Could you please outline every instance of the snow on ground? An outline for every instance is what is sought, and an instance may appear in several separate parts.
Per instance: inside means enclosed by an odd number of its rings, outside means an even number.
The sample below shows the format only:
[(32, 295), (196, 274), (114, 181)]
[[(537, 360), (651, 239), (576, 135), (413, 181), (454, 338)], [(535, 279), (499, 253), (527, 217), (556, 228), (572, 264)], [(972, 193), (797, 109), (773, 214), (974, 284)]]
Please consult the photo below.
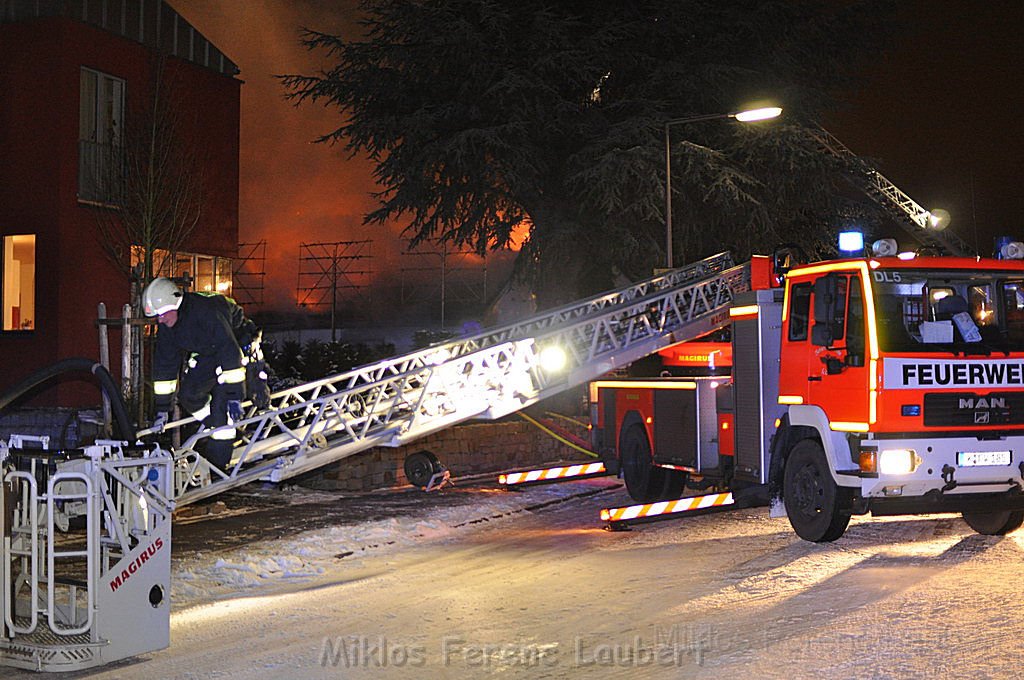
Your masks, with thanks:
[[(1024, 569), (1021, 558), (1024, 534), (998, 537), (977, 536), (955, 515), (893, 518), (856, 518), (844, 538), (832, 544), (811, 544), (795, 538), (785, 519), (770, 519), (762, 508), (640, 526), (628, 533), (601, 532), (595, 510), (627, 501), (621, 489), (578, 498), (585, 483), (534, 488), (523, 494), (483, 494), (471, 504), (351, 527), (332, 527), (231, 552), (195, 576), (231, 581), (233, 565), (251, 565), (253, 573), (230, 598), (217, 599), (217, 589), (199, 589), (200, 606), (183, 606), (172, 618), (172, 648), (147, 660), (140, 668), (160, 673), (172, 668), (174, 677), (449, 678), (716, 678), (737, 676), (792, 679), (812, 677), (875, 678), (1017, 677), (1024, 644), (1024, 621), (1012, 613)], [(303, 552), (300, 577), (291, 562), (279, 567), (277, 557)], [(339, 544), (354, 554), (339, 561), (334, 551)], [(555, 502), (535, 513), (525, 508)], [(483, 516), (495, 520), (468, 524)]]
[[(437, 493), (461, 500), (468, 493), (472, 501), (447, 505), (433, 503), (418, 513), (368, 521), (359, 521), (304, 531), (291, 537), (262, 540), (232, 549), (189, 554), (174, 560), (172, 567), (172, 606), (175, 611), (224, 598), (256, 595), (320, 576), (343, 560), (356, 563), (360, 558), (452, 536), (469, 525), (496, 520), (619, 486), (615, 479), (600, 480), (531, 487), (513, 492), (497, 489), (444, 489)], [(308, 506), (313, 512), (318, 504), (343, 503), (345, 496), (293, 487), (284, 492), (289, 505)], [(425, 492), (407, 491), (413, 495)]]

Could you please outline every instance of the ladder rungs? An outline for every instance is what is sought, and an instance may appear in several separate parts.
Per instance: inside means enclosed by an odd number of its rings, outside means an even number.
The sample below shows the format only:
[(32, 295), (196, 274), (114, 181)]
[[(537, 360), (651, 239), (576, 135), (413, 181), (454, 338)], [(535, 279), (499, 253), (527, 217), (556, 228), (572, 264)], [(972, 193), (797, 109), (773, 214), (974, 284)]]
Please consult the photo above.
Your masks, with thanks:
[(85, 550), (83, 551), (54, 551), (52, 554), (54, 558), (71, 557), (89, 557), (89, 551)]

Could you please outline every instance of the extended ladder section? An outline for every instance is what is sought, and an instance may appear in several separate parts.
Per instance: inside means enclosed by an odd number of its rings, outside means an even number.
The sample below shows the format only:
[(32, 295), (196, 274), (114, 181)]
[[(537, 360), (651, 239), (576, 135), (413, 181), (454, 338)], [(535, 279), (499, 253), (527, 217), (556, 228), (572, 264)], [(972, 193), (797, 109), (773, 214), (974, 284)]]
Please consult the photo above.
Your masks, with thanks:
[[(249, 416), (235, 424), (238, 434), (232, 462), (226, 471), (215, 468), (202, 455), (203, 443), (215, 430), (196, 430), (192, 418), (171, 422), (166, 429), (179, 431), (181, 444), (174, 448), (176, 503), (186, 504), (254, 480), (278, 482), (376, 446), (398, 446), (467, 419), (497, 419), (571, 387), (579, 385), (672, 344), (695, 338), (728, 324), (728, 308), (735, 294), (749, 288), (749, 265), (734, 266), (729, 254), (723, 253), (628, 286), (469, 337), (434, 346), (275, 393), (267, 411), (256, 413), (250, 405)], [(561, 367), (544, 359), (562, 359)], [(141, 430), (140, 437), (152, 434), (152, 430)]]
[(166, 647), (169, 643), (169, 602), (172, 458), (156, 450), (127, 453), (118, 442), (100, 442), (83, 450), (49, 452), (46, 437), (14, 437), (0, 446), (0, 664), (40, 671), (81, 670)]
[(935, 216), (921, 206), (909, 196), (853, 152), (834, 136), (822, 128), (809, 128), (810, 135), (822, 145), (825, 151), (837, 157), (851, 159), (860, 167), (861, 175), (858, 179), (865, 193), (894, 216), (897, 222), (914, 238), (923, 245), (935, 248), (947, 254), (955, 256), (973, 256), (973, 249), (955, 233), (935, 228)]

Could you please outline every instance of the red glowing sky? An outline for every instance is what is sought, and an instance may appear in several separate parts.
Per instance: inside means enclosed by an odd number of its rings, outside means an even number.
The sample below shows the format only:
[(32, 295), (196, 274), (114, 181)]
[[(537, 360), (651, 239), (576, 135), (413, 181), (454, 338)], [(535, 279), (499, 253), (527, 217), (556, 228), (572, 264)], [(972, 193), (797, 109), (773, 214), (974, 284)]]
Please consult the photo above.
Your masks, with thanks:
[[(944, 0), (906, 0), (899, 5), (908, 27), (897, 34), (893, 52), (874, 60), (860, 89), (849, 94), (849, 105), (823, 123), (852, 150), (871, 159), (884, 174), (927, 208), (945, 207), (953, 216), (953, 228), (971, 243), (976, 233), (983, 253), (995, 231), (1024, 237), (1019, 217), (1024, 211), (1024, 192), (1017, 190), (1018, 166), (1024, 147), (1015, 119), (1024, 104), (1024, 90), (1017, 81), (1022, 66), (1018, 40), (1024, 28), (1024, 3), (967, 3)], [(311, 143), (314, 138), (337, 127), (339, 114), (310, 103), (297, 108), (283, 98), (284, 90), (273, 74), (314, 72), (320, 55), (307, 53), (298, 42), (300, 27), (351, 35), (358, 0), (294, 0), (170, 0), (174, 7), (239, 65), (244, 83), (241, 96), (240, 239), (246, 241), (268, 240), (266, 302), (284, 307), (294, 302), (300, 242), (374, 239), (372, 268), (380, 273), (411, 264), (395, 227), (383, 229), (363, 227), (362, 215), (375, 206), (370, 193), (374, 188), (369, 161), (348, 158), (341, 148)]]
[(240, 240), (246, 242), (267, 241), (265, 300), (268, 307), (294, 308), (299, 267), (300, 243), (344, 241), (372, 239), (372, 260), (353, 265), (394, 279), (396, 269), (422, 267), (425, 259), (401, 255), (407, 249), (395, 224), (386, 228), (362, 226), (363, 215), (377, 206), (369, 193), (376, 189), (369, 160), (350, 159), (341, 147), (314, 143), (313, 139), (339, 126), (339, 113), (310, 103), (297, 107), (284, 99), (285, 90), (273, 74), (312, 73), (320, 66), (319, 55), (307, 52), (299, 43), (300, 27), (348, 35), (354, 24), (356, 0), (327, 3), (271, 0), (171, 0), (174, 8), (236, 63), (241, 70), (240, 190)]
[(283, 99), (284, 92), (273, 73), (308, 72), (317, 62), (298, 45), (298, 26), (334, 26), (346, 15), (342, 10), (320, 11), (301, 2), (209, 0), (172, 0), (175, 8), (238, 65), (241, 71), (240, 188), (240, 238), (244, 243), (267, 239), (267, 301), (273, 305), (294, 299), (298, 270), (299, 242), (353, 240), (373, 237), (361, 225), (361, 215), (371, 203), (366, 190), (372, 183), (367, 162), (346, 161), (340, 150), (310, 143), (314, 137), (332, 127), (332, 114), (317, 106), (294, 107)]

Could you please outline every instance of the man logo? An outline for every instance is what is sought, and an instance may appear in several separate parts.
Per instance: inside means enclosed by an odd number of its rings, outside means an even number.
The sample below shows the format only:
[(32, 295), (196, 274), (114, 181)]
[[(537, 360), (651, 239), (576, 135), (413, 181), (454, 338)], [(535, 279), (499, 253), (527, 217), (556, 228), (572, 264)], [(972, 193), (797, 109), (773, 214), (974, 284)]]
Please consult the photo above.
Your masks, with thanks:
[(990, 413), (986, 411), (987, 412), (980, 412), (976, 411), (974, 414), (974, 424), (988, 424), (990, 421)]
[(960, 398), (958, 409), (1007, 408), (1006, 397), (994, 397), (984, 398), (986, 397), (972, 398)]

